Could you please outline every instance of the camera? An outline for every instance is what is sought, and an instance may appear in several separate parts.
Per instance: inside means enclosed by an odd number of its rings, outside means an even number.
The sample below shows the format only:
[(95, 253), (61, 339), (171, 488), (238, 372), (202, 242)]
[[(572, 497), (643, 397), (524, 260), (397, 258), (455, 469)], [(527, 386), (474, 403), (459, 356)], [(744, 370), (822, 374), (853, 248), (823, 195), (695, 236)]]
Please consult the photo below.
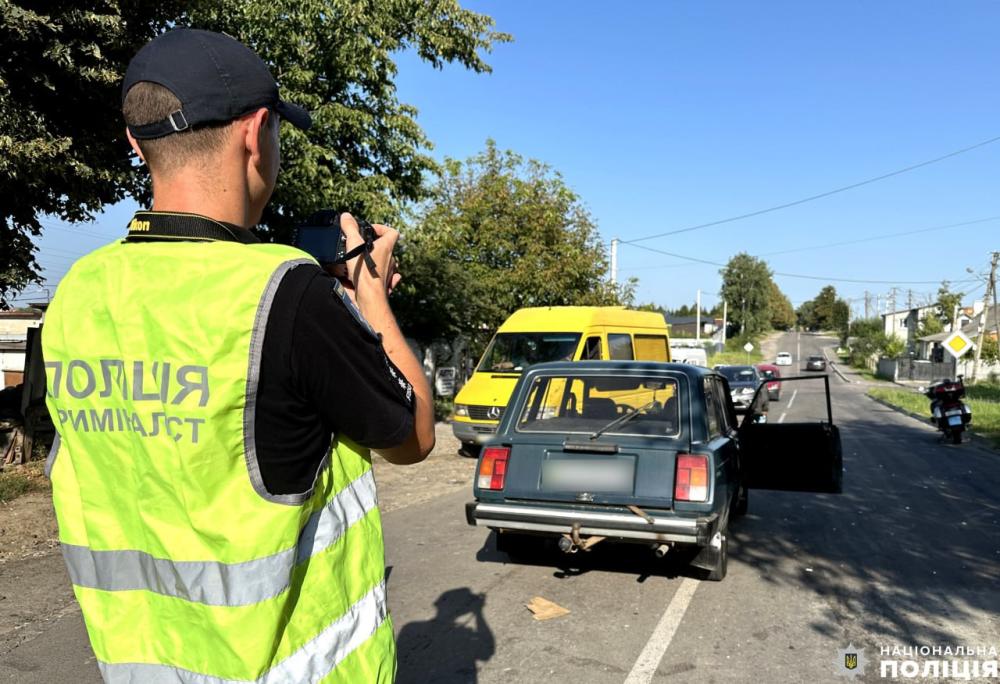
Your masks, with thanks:
[[(312, 215), (305, 223), (296, 229), (293, 245), (311, 255), (322, 265), (341, 264), (356, 255), (347, 253), (346, 238), (341, 230), (340, 221), (341, 212), (333, 210), (320, 210)], [(370, 252), (372, 243), (379, 237), (370, 223), (363, 219), (355, 217), (363, 243), (361, 251), (365, 256)]]

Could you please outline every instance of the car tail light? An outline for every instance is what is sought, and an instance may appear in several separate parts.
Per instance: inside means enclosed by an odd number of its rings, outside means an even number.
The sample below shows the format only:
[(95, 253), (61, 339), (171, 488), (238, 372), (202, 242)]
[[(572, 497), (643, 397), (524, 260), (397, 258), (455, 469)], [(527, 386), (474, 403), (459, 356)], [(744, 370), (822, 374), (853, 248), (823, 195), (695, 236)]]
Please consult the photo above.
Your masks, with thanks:
[(510, 451), (510, 447), (486, 447), (483, 452), (479, 470), (478, 485), (480, 489), (498, 490), (503, 489)]
[(708, 498), (708, 457), (704, 455), (690, 454), (679, 454), (677, 458), (674, 497), (675, 501), (705, 502)]

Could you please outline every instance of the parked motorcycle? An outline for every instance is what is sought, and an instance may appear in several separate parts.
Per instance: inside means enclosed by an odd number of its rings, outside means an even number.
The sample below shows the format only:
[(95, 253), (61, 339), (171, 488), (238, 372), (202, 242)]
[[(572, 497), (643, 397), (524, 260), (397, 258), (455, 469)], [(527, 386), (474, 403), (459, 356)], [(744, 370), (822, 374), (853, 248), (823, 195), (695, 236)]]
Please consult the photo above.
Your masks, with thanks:
[(944, 379), (929, 386), (924, 390), (924, 394), (931, 400), (930, 408), (932, 416), (931, 421), (943, 434), (946, 438), (950, 437), (954, 444), (961, 444), (964, 427), (971, 422), (972, 416), (971, 409), (961, 400), (965, 395), (963, 376), (959, 375), (957, 380)]

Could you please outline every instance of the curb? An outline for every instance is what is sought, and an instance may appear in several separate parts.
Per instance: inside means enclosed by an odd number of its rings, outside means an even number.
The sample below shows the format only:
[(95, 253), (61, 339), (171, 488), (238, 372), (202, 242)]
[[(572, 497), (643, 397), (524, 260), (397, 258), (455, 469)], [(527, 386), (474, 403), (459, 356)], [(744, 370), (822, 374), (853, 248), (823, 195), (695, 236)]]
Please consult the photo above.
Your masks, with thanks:
[[(923, 424), (936, 429), (934, 425), (930, 422), (930, 416), (915, 413), (908, 411), (877, 397), (871, 395), (866, 392), (864, 396), (875, 402), (880, 404), (896, 412), (916, 420)], [(979, 448), (994, 454), (998, 452), (998, 448), (993, 446), (991, 440), (978, 434), (971, 430), (965, 430), (970, 442)]]
[(841, 379), (843, 381), (848, 384), (856, 384), (852, 381), (847, 379), (845, 375), (840, 371), (835, 362), (831, 360), (827, 352), (828, 347), (823, 347), (823, 354), (827, 361), (827, 363)]

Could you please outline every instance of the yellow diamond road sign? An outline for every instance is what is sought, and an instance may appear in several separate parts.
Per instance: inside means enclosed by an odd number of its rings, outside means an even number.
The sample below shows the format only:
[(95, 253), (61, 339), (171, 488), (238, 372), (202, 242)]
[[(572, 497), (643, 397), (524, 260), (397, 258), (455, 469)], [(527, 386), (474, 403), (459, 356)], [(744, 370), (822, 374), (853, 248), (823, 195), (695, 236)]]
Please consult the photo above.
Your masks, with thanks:
[(956, 331), (945, 339), (943, 343), (945, 349), (955, 358), (959, 358), (973, 347), (973, 343), (965, 334), (960, 331)]

